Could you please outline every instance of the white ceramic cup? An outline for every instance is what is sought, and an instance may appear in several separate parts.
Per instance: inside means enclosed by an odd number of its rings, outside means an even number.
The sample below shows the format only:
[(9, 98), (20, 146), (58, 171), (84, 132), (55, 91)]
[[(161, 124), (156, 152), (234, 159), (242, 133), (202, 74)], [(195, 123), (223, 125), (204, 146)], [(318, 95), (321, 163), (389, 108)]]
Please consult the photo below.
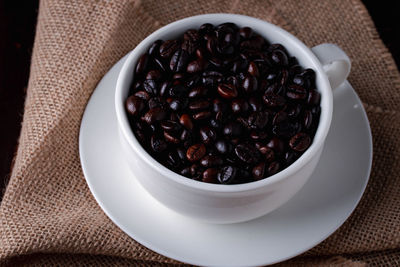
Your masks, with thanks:
[[(333, 101), (332, 90), (345, 81), (350, 70), (350, 60), (342, 50), (333, 44), (322, 44), (310, 49), (294, 36), (282, 29), (265, 21), (243, 15), (225, 14), (207, 14), (186, 18), (169, 24), (152, 33), (130, 52), (120, 72), (117, 83), (115, 97), (115, 105), (120, 135), (120, 140), (127, 160), (135, 176), (144, 188), (156, 199), (169, 208), (179, 213), (202, 221), (214, 223), (230, 223), (247, 221), (261, 216), (276, 209), (293, 197), (307, 181), (318, 163), (331, 122)], [(285, 169), (272, 176), (262, 180), (245, 184), (226, 185), (205, 183), (186, 178), (166, 168), (149, 155), (140, 144), (130, 128), (124, 106), (133, 78), (135, 65), (138, 59), (149, 47), (153, 42), (159, 39), (165, 40), (177, 38), (189, 29), (197, 29), (206, 22), (216, 25), (230, 21), (241, 27), (248, 26), (272, 43), (282, 43), (286, 48), (291, 56), (295, 56), (304, 68), (312, 68), (316, 73), (316, 85), (321, 95), (321, 113), (319, 125), (312, 144), (299, 159)]]

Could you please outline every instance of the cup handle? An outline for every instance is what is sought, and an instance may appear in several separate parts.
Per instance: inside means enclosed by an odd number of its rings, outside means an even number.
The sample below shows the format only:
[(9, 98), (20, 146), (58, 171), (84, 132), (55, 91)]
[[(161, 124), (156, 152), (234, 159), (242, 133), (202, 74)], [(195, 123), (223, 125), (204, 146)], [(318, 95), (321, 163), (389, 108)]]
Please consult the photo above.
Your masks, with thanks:
[(332, 89), (335, 89), (345, 81), (349, 74), (351, 66), (351, 62), (349, 58), (343, 50), (334, 44), (324, 43), (311, 48), (312, 52), (314, 53), (321, 63), (325, 72), (327, 75)]

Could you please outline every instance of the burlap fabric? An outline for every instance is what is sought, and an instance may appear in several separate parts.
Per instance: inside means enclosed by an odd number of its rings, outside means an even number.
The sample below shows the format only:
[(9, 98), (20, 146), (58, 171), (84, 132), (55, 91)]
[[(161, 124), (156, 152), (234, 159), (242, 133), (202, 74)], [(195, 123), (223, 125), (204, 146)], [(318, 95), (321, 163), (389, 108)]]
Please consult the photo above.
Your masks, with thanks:
[(0, 265), (64, 265), (68, 266), (109, 265), (170, 265), (179, 263), (148, 250), (127, 236), (110, 221), (96, 203), (87, 186), (80, 166), (78, 150), (78, 135), (81, 118), (86, 104), (96, 85), (107, 70), (146, 36), (161, 26), (178, 19), (200, 13), (221, 12), (239, 13), (257, 17), (279, 25), (297, 36), (310, 46), (325, 42), (336, 43), (346, 51), (352, 60), (352, 70), (349, 79), (364, 103), (370, 120), (374, 139), (374, 160), (371, 179), (362, 201), (352, 216), (338, 231), (317, 247), (282, 265), (347, 265), (362, 266), (366, 264), (377, 265), (400, 265), (400, 164), (400, 116), (399, 111), (400, 93), (399, 73), (390, 55), (379, 38), (370, 18), (360, 1), (227, 1), (98, 1), (42, 0), (40, 6), (36, 37), (32, 60), (31, 73), (20, 140), (10, 181), (0, 208)]

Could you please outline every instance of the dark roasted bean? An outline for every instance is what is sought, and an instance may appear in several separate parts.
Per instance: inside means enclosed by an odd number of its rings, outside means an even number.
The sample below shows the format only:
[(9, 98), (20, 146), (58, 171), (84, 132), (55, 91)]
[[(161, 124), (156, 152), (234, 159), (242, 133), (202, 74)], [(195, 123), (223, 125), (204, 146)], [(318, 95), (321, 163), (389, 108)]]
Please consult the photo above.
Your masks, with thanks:
[(207, 168), (202, 174), (202, 181), (208, 183), (217, 183), (218, 181), (218, 173), (219, 173), (218, 169), (214, 168)]
[(161, 57), (164, 58), (170, 58), (173, 54), (179, 47), (178, 41), (176, 40), (166, 40), (160, 47), (159, 52)]
[(252, 37), (253, 35), (253, 30), (249, 27), (245, 27), (241, 28), (239, 32), (241, 37), (244, 39), (248, 39)]
[(170, 143), (177, 144), (181, 143), (180, 142), (180, 140), (172, 135), (172, 134), (166, 131), (165, 130), (163, 134), (165, 139), (165, 140)]
[(153, 80), (145, 80), (143, 83), (143, 87), (148, 94), (153, 95), (157, 95), (158, 89), (158, 85), (157, 81)]
[(289, 144), (289, 145), (292, 149), (296, 151), (301, 152), (305, 151), (310, 145), (311, 143), (311, 139), (309, 135), (305, 133), (298, 133), (290, 139)]
[(142, 112), (145, 107), (145, 103), (144, 100), (136, 96), (131, 96), (127, 98), (125, 105), (126, 109), (128, 113), (129, 114), (133, 116), (137, 115), (141, 112)]
[(256, 164), (260, 159), (260, 153), (253, 145), (243, 143), (245, 144), (240, 144), (235, 147), (235, 153), (238, 158), (244, 162), (248, 164)]
[(159, 51), (160, 47), (163, 42), (162, 40), (158, 40), (154, 42), (150, 47), (148, 51), (149, 55), (153, 56), (155, 57), (159, 55)]
[(180, 130), (181, 128), (180, 124), (175, 121), (169, 120), (165, 120), (160, 123), (161, 128), (166, 131), (169, 132), (174, 132)]
[(288, 91), (286, 92), (286, 96), (291, 99), (297, 100), (301, 100), (306, 98), (307, 96), (307, 91), (305, 88), (295, 84), (293, 84), (288, 86)]
[(276, 113), (272, 121), (273, 126), (274, 125), (276, 125), (286, 122), (288, 120), (288, 116), (286, 112), (284, 111), (280, 111)]
[(199, 112), (193, 115), (193, 119), (198, 120), (202, 120), (210, 118), (212, 114), (210, 111), (202, 111), (200, 112)]
[(162, 152), (167, 148), (167, 144), (163, 139), (159, 138), (155, 135), (152, 135), (150, 141), (151, 147), (154, 152), (158, 153)]
[(143, 91), (137, 91), (134, 95), (144, 100), (144, 101), (148, 101), (150, 98), (149, 94), (147, 92)]
[(310, 90), (307, 97), (307, 104), (312, 105), (319, 105), (320, 103), (320, 98), (321, 100), (320, 93), (318, 91), (314, 90)]
[(147, 69), (148, 65), (149, 58), (148, 60), (148, 54), (143, 54), (139, 59), (135, 69), (135, 73), (137, 74), (141, 74)]
[(144, 115), (142, 118), (142, 120), (149, 124), (152, 124), (157, 121), (163, 120), (166, 116), (167, 115), (165, 111), (162, 109), (158, 107), (151, 109), (146, 113)]
[(190, 146), (187, 150), (186, 156), (188, 160), (192, 162), (200, 160), (206, 153), (206, 148), (204, 144), (197, 144)]
[(248, 117), (247, 122), (247, 123), (250, 128), (257, 129), (262, 129), (267, 125), (268, 121), (268, 112), (266, 111), (262, 111), (258, 112), (254, 112)]
[(206, 168), (219, 166), (223, 164), (223, 159), (218, 156), (212, 155), (214, 156), (209, 155), (205, 155), (200, 161), (200, 163), (203, 167), (207, 167)]
[(232, 112), (238, 114), (244, 114), (248, 111), (249, 107), (247, 101), (241, 98), (237, 99), (232, 100), (231, 105)]
[(275, 64), (279, 66), (284, 66), (288, 65), (288, 58), (285, 52), (281, 50), (277, 49), (275, 49), (271, 54), (271, 61)]
[(222, 168), (221, 168), (218, 174), (218, 181), (222, 184), (230, 184), (234, 183), (236, 178), (237, 178), (237, 169), (234, 167), (229, 165)]
[(191, 119), (189, 115), (187, 114), (183, 114), (180, 118), (179, 120), (180, 122), (186, 129), (191, 130), (193, 129), (193, 124)]
[(230, 84), (221, 84), (219, 85), (218, 86), (218, 93), (219, 93), (221, 97), (228, 99), (237, 97), (238, 93), (236, 88), (234, 85)]
[(208, 90), (207, 88), (202, 86), (199, 86), (194, 88), (189, 92), (188, 97), (190, 98), (194, 98), (207, 96), (208, 92)]
[(223, 130), (224, 135), (225, 135), (229, 137), (240, 137), (243, 132), (241, 124), (238, 122), (233, 121), (226, 124)]
[(280, 123), (273, 126), (272, 131), (275, 135), (280, 137), (289, 138), (295, 134), (300, 130), (300, 126), (298, 122), (294, 122), (294, 123), (285, 121), (285, 122)]
[(217, 150), (220, 154), (227, 154), (231, 152), (233, 148), (231, 144), (227, 141), (225, 140), (218, 140), (215, 144), (215, 146)]
[(283, 141), (276, 137), (273, 137), (269, 142), (268, 144), (267, 142), (267, 147), (272, 149), (276, 154), (281, 154), (283, 153), (285, 149), (285, 145)]
[(242, 83), (242, 87), (246, 93), (251, 93), (257, 90), (258, 86), (257, 78), (251, 75), (247, 74), (245, 78)]
[(158, 70), (150, 70), (146, 75), (145, 79), (148, 80), (153, 80), (158, 81), (162, 76), (161, 72)]
[(279, 170), (280, 166), (279, 162), (275, 161), (271, 162), (268, 168), (268, 173), (270, 176), (276, 174)]
[(311, 128), (313, 121), (313, 116), (311, 111), (309, 110), (305, 110), (307, 111), (304, 111), (303, 119), (303, 123), (304, 129), (309, 130)]
[(185, 51), (187, 50), (179, 49), (172, 55), (170, 62), (170, 68), (172, 72), (180, 72), (186, 69), (186, 67), (189, 57), (188, 53)]
[(218, 98), (217, 98), (213, 100), (213, 110), (215, 113), (219, 112), (223, 112), (227, 110), (227, 104)]
[(249, 63), (248, 69), (248, 73), (253, 76), (258, 77), (259, 75), (259, 71), (257, 66), (255, 62), (253, 62), (253, 61)]
[(211, 103), (209, 101), (205, 100), (199, 100), (197, 101), (191, 102), (189, 105), (189, 109), (195, 111), (197, 111), (207, 109), (209, 108)]
[(267, 106), (272, 108), (281, 107), (285, 105), (286, 101), (287, 100), (283, 97), (279, 95), (272, 93), (265, 93), (263, 97), (264, 102)]
[(199, 132), (200, 134), (200, 138), (204, 143), (208, 145), (216, 140), (217, 136), (216, 131), (211, 128), (207, 126), (203, 126), (200, 130)]
[(206, 63), (205, 61), (201, 59), (197, 59), (197, 60), (192, 61), (189, 63), (188, 63), (186, 71), (189, 73), (194, 73), (203, 71), (206, 65)]
[(255, 180), (259, 180), (263, 178), (264, 178), (265, 168), (265, 162), (261, 162), (252, 169), (252, 173), (253, 177)]
[(261, 111), (262, 107), (262, 103), (261, 102), (258, 98), (252, 97), (250, 97), (248, 101), (249, 104), (253, 112), (254, 111)]

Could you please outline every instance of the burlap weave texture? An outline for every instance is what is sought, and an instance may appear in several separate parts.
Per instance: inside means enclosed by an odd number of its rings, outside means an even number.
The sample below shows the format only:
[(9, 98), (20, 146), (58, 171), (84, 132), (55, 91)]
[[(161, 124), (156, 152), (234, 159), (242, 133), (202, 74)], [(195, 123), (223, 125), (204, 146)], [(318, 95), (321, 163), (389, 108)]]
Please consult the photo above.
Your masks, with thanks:
[(86, 266), (91, 265), (145, 265), (179, 264), (145, 248), (127, 236), (108, 219), (94, 200), (85, 182), (79, 161), (78, 136), (81, 117), (92, 92), (103, 75), (124, 55), (132, 49), (146, 36), (161, 26), (178, 19), (196, 14), (223, 12), (244, 14), (260, 18), (276, 24), (291, 32), (310, 46), (326, 42), (336, 43), (343, 48), (352, 60), (352, 70), (349, 79), (365, 105), (371, 124), (374, 141), (374, 161), (370, 182), (359, 206), (347, 222), (334, 234), (318, 246), (283, 265), (349, 265), (362, 266), (366, 263), (376, 264), (400, 265), (400, 180), (399, 176), (400, 138), (400, 117), (399, 113), (400, 89), (400, 77), (393, 60), (381, 41), (364, 7), (358, 0), (322, 1), (315, 0), (297, 1), (227, 1), (178, 1), (91, 1), (43, 0), (40, 4), (39, 15), (21, 135), (10, 182), (0, 207), (0, 264), (19, 265), (25, 264)]

